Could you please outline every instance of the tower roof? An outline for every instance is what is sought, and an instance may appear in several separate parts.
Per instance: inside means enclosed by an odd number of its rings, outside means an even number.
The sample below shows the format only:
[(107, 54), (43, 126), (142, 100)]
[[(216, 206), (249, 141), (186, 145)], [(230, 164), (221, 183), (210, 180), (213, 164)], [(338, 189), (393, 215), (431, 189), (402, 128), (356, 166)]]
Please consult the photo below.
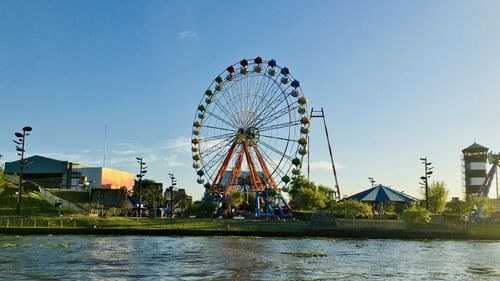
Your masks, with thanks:
[(466, 152), (481, 151), (487, 151), (490, 149), (486, 147), (485, 147), (474, 142), (473, 144), (466, 148), (462, 150), (462, 152)]

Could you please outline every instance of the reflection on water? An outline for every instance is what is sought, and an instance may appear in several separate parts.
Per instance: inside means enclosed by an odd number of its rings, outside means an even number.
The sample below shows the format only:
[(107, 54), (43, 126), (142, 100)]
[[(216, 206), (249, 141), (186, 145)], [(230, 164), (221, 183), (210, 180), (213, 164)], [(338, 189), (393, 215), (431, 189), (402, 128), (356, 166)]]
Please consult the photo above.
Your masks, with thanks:
[[(168, 237), (134, 236), (99, 237), (89, 236), (2, 236), (0, 240), (0, 280), (7, 280), (332, 280), (474, 280), (500, 280), (500, 242), (464, 241), (413, 241), (391, 240), (348, 240), (292, 239), (240, 239), (200, 237)], [(300, 257), (284, 253), (304, 253), (308, 252), (324, 253), (327, 257)]]

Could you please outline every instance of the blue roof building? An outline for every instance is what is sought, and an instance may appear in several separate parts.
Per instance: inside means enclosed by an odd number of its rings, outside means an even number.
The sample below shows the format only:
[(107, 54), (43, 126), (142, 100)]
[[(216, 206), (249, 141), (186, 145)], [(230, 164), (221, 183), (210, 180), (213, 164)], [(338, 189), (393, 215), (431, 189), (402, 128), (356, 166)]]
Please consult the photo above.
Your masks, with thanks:
[(418, 199), (403, 193), (382, 185), (378, 185), (376, 186), (361, 192), (353, 195), (344, 199), (350, 200), (349, 199), (363, 202), (378, 203), (382, 202), (385, 203), (399, 203), (412, 204), (419, 201)]

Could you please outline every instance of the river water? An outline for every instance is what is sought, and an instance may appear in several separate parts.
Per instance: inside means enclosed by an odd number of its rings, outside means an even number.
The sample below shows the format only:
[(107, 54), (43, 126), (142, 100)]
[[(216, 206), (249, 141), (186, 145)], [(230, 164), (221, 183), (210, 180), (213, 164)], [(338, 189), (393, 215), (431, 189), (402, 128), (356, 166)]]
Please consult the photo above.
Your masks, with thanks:
[[(435, 240), (429, 241), (340, 239), (335, 240), (305, 239), (252, 238), (190, 237), (122, 236), (2, 236), (0, 240), (0, 280), (500, 280), (500, 242)], [(318, 253), (326, 256), (303, 256), (303, 254)]]

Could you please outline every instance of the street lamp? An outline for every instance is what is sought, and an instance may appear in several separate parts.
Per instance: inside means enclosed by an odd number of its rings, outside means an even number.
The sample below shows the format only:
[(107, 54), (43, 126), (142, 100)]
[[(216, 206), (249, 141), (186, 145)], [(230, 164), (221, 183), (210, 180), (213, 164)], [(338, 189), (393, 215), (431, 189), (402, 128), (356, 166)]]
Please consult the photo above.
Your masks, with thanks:
[(89, 190), (89, 214), (91, 214), (91, 186), (93, 182), (94, 181), (87, 180), (86, 182), (88, 186)]
[(173, 199), (174, 189), (175, 185), (176, 187), (177, 181), (173, 173), (170, 173), (168, 174), (171, 180), (171, 185), (169, 186), (170, 194), (170, 213), (170, 217), (173, 217), (173, 212), (174, 204)]
[(147, 172), (145, 165), (147, 163), (143, 162), (143, 157), (136, 157), (137, 162), (138, 162), (140, 167), (139, 174), (136, 175), (138, 179), (139, 190), (138, 195), (139, 210), (138, 217), (141, 217), (142, 213), (141, 193), (142, 185), (142, 179), (143, 177)]
[(25, 162), (24, 158), (25, 148), (25, 139), (28, 134), (32, 131), (32, 127), (27, 126), (22, 129), (22, 133), (16, 132), (15, 135), (18, 139), (17, 141), (13, 139), (13, 141), (16, 145), (16, 149), (17, 153), (21, 158), (20, 162), (20, 166), (19, 181), (17, 198), (16, 211), (16, 215), (20, 215), (21, 196), (22, 190), (22, 185), (24, 168)]
[(433, 164), (431, 162), (427, 162), (427, 158), (421, 158), (419, 159), (423, 162), (421, 163), (424, 164), (425, 172), (424, 176), (421, 176), (420, 179), (424, 181), (420, 183), (425, 189), (425, 205), (427, 210), (429, 209), (428, 202), (429, 198), (428, 193), (428, 179), (429, 179), (431, 174), (433, 174), (433, 173), (432, 169), (434, 168), (429, 166)]
[(373, 188), (376, 181), (375, 181), (373, 177), (368, 177), (369, 180), (371, 184), (372, 189)]

